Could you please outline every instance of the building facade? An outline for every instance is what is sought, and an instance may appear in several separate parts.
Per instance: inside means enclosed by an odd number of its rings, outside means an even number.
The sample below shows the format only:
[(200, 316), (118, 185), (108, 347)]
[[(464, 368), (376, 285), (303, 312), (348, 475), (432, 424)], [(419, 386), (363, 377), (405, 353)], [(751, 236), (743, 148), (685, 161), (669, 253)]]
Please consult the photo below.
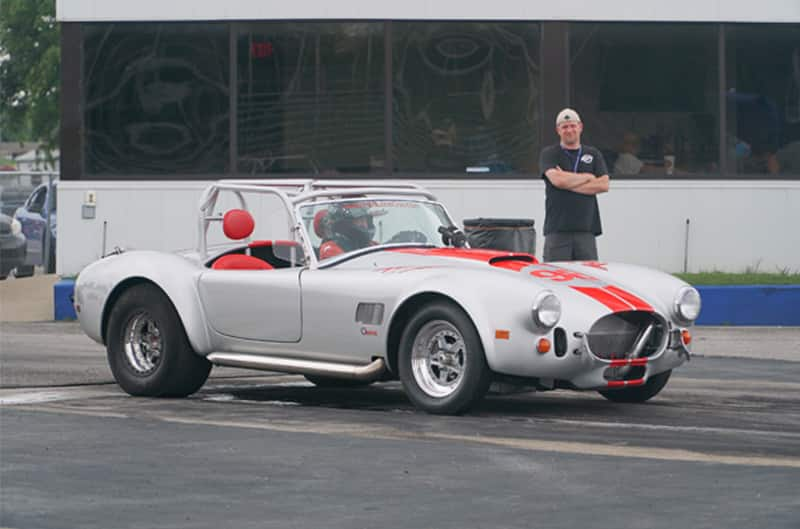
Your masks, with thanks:
[[(539, 230), (544, 222), (544, 188), (537, 163), (541, 148), (556, 141), (554, 117), (563, 106), (576, 107), (584, 122), (584, 142), (601, 148), (612, 174), (612, 192), (599, 198), (605, 233), (599, 240), (601, 259), (640, 263), (668, 271), (800, 269), (800, 147), (800, 2), (772, 0), (733, 6), (711, 1), (581, 2), (551, 6), (507, 0), (474, 7), (450, 0), (433, 4), (416, 0), (389, 5), (346, 0), (334, 4), (313, 0), (285, 4), (252, 0), (190, 2), (58, 0), (57, 7), (62, 30), (62, 121), (58, 272), (71, 275), (114, 246), (172, 250), (192, 245), (198, 195), (209, 179), (290, 177), (408, 179), (427, 185), (447, 203), (454, 217), (521, 217), (534, 219)], [(82, 218), (82, 205), (90, 195), (96, 201), (95, 218)]]

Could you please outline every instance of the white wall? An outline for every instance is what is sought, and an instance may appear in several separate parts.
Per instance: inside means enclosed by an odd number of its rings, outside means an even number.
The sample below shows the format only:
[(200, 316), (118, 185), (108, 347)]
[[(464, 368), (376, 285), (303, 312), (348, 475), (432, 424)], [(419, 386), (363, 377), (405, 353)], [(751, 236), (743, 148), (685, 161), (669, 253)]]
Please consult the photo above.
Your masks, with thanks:
[(621, 20), (657, 21), (732, 22), (800, 22), (800, 3), (796, 0), (762, 0), (755, 2), (712, 0), (574, 0), (570, 2), (553, 2), (510, 0), (495, 0), (491, 2), (466, 2), (462, 0), (407, 0), (400, 2), (368, 0), (310, 0), (289, 2), (272, 0), (228, 0), (224, 2), (204, 0), (136, 0), (56, 0), (58, 21), (202, 20), (293, 19), (339, 19), (380, 20), (384, 19), (449, 20), (469, 19), (478, 20), (591, 20), (598, 21)]
[[(688, 264), (690, 271), (711, 270), (738, 271), (757, 266), (761, 272), (787, 268), (800, 272), (800, 181), (704, 181), (680, 182), (661, 180), (657, 181), (612, 181), (612, 191), (599, 198), (605, 234), (598, 241), (601, 260), (637, 263), (672, 272), (683, 270), (686, 218), (690, 219)], [(103, 242), (103, 223), (106, 222), (106, 252), (113, 248), (173, 250), (193, 248), (196, 241), (197, 204), (206, 182), (108, 182), (62, 181), (58, 189), (58, 273), (70, 276), (101, 255)], [(544, 187), (541, 181), (486, 180), (476, 181), (438, 181), (418, 181), (439, 196), (457, 222), (474, 217), (534, 218), (537, 232), (537, 254), (541, 256), (544, 215)], [(96, 219), (81, 219), (81, 207), (88, 190), (96, 192)]]

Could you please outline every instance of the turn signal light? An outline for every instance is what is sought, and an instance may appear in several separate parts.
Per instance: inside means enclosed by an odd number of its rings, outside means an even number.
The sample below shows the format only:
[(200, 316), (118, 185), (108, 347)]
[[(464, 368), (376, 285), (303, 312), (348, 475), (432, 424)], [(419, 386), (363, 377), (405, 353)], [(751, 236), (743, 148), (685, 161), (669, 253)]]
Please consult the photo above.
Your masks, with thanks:
[(692, 339), (690, 332), (685, 329), (681, 331), (681, 336), (682, 342), (684, 345), (688, 345), (691, 343)]
[(537, 343), (537, 353), (543, 354), (549, 352), (551, 348), (551, 341), (546, 338), (540, 338)]

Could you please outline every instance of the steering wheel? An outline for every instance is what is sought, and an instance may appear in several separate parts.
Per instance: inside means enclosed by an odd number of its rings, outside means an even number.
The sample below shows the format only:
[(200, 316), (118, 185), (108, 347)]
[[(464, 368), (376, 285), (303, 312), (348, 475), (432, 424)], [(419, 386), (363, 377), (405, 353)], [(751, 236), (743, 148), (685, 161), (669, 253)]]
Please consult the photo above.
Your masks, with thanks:
[(420, 231), (414, 230), (404, 230), (406, 231), (401, 231), (395, 234), (387, 243), (401, 243), (405, 242), (420, 243), (427, 243), (428, 239), (426, 235)]

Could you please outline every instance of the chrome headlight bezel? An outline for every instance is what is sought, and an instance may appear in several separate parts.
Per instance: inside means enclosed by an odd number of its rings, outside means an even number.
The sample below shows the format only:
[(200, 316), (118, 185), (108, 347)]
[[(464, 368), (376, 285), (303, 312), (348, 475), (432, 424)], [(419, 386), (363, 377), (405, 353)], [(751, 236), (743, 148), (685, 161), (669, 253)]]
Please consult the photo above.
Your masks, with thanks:
[(673, 311), (676, 318), (681, 322), (689, 324), (693, 323), (699, 316), (702, 305), (701, 299), (698, 291), (694, 288), (690, 286), (684, 286), (676, 293), (673, 304)]
[(534, 301), (531, 312), (534, 323), (539, 327), (545, 329), (551, 329), (559, 322), (562, 312), (562, 307), (559, 299), (551, 290), (544, 290), (537, 295)]
[(11, 223), (11, 232), (14, 236), (18, 235), (22, 233), (22, 228), (21, 224), (18, 219), (12, 218)]

